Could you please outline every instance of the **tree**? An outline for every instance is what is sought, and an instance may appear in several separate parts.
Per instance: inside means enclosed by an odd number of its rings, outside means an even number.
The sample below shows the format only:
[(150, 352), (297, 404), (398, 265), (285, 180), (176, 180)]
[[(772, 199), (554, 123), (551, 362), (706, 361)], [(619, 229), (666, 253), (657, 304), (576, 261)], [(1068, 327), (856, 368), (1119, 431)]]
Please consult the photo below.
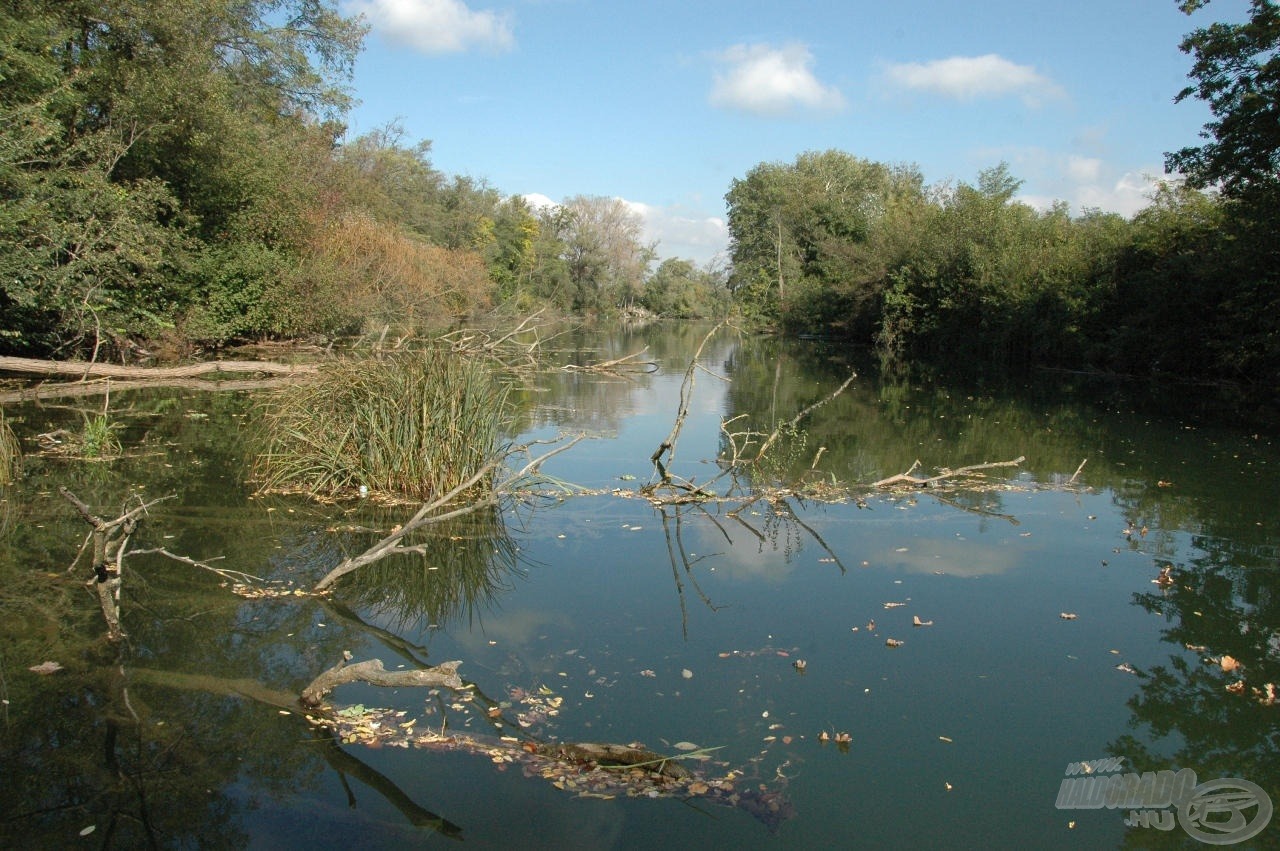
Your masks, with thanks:
[(563, 206), (572, 215), (565, 240), (570, 279), (576, 290), (573, 308), (585, 310), (607, 310), (631, 304), (639, 293), (654, 253), (654, 246), (642, 243), (643, 219), (621, 199), (596, 196), (576, 196), (565, 201)]
[(733, 265), (732, 290), (745, 311), (768, 319), (787, 318), (803, 324), (815, 305), (833, 296), (857, 314), (884, 286), (887, 255), (894, 253), (893, 239), (884, 239), (886, 221), (922, 200), (922, 178), (914, 167), (894, 167), (863, 160), (840, 151), (802, 152), (792, 164), (762, 163), (751, 170), (743, 180), (734, 180), (726, 196)]
[[(1239, 24), (1217, 23), (1196, 29), (1185, 37), (1180, 48), (1195, 59), (1189, 76), (1198, 82), (1180, 91), (1177, 102), (1193, 96), (1207, 102), (1215, 119), (1208, 123), (1201, 136), (1211, 141), (1197, 147), (1188, 147), (1166, 155), (1167, 167), (1184, 175), (1197, 189), (1218, 185), (1228, 197), (1241, 197), (1258, 193), (1273, 198), (1280, 187), (1280, 8), (1273, 0), (1250, 0), (1248, 20)], [(1179, 7), (1188, 15), (1209, 4), (1210, 0), (1181, 0)]]

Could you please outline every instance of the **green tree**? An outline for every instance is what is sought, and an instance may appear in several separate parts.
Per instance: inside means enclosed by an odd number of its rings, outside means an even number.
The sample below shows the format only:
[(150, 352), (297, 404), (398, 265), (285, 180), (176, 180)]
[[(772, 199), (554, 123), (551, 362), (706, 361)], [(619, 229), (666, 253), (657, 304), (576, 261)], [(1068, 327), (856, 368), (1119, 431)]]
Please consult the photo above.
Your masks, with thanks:
[[(1238, 24), (1216, 23), (1196, 29), (1185, 37), (1180, 48), (1195, 59), (1190, 75), (1196, 82), (1178, 93), (1178, 102), (1194, 95), (1208, 104), (1215, 119), (1208, 123), (1202, 135), (1208, 140), (1204, 145), (1184, 148), (1166, 156), (1169, 169), (1183, 174), (1196, 187), (1220, 186), (1228, 197), (1239, 197), (1255, 193), (1274, 196), (1280, 183), (1280, 7), (1272, 0), (1250, 0), (1248, 20)], [(1179, 7), (1188, 15), (1206, 6), (1211, 0), (1181, 0)]]
[(703, 318), (713, 318), (723, 314), (727, 305), (727, 294), (721, 276), (709, 269), (700, 269), (689, 259), (670, 258), (663, 261), (646, 282), (640, 301), (645, 308), (661, 316), (686, 319)]

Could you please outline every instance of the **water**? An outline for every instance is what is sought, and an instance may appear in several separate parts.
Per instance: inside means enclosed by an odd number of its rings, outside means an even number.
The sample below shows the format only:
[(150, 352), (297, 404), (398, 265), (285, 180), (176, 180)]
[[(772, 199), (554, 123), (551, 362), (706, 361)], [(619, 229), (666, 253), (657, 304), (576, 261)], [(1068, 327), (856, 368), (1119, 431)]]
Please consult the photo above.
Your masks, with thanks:
[[(5, 795), (0, 830), (5, 847), (64, 848), (80, 841), (111, 847), (398, 848), (443, 844), (458, 832), (470, 847), (1047, 847), (1186, 846), (1187, 832), (1125, 826), (1128, 808), (1059, 809), (1057, 799), (1069, 763), (1123, 755), (1125, 772), (1194, 769), (1199, 780), (1246, 779), (1280, 801), (1277, 710), (1251, 692), (1278, 680), (1279, 455), (1274, 434), (1137, 410), (1132, 388), (1028, 387), (1017, 391), (865, 376), (810, 417), (803, 436), (784, 445), (785, 479), (804, 473), (823, 448), (811, 477), (862, 485), (921, 464), (927, 469), (1027, 457), (1019, 469), (992, 469), (984, 487), (954, 493), (881, 495), (861, 487), (841, 501), (780, 500), (655, 507), (633, 493), (653, 475), (649, 457), (671, 430), (685, 369), (706, 328), (681, 327), (558, 338), (579, 365), (647, 349), (656, 371), (616, 376), (567, 371), (536, 374), (520, 388), (519, 441), (586, 432), (591, 438), (547, 462), (545, 473), (597, 495), (537, 498), (448, 527), (425, 556), (373, 564), (341, 584), (333, 598), (240, 599), (211, 573), (154, 555), (131, 559), (124, 608), (128, 647), (119, 655), (104, 642), (96, 601), (66, 572), (87, 528), (56, 490), (61, 484), (110, 517), (129, 493), (176, 498), (156, 505), (135, 542), (303, 588), (362, 547), (409, 512), (251, 497), (244, 432), (254, 418), (254, 396), (169, 390), (112, 396), (129, 456), (106, 465), (31, 456), (26, 480), (7, 490), (0, 550)], [(716, 750), (700, 770), (781, 804), (771, 818), (705, 799), (584, 798), (484, 753), (333, 743), (288, 712), (299, 690), (346, 651), (396, 668), (458, 660), (476, 696), (466, 709), (421, 690), (342, 685), (333, 700), (405, 712), (396, 722), (475, 735), (487, 743), (503, 732), (571, 742), (637, 742), (670, 755), (678, 742)], [(721, 334), (706, 345), (670, 469), (702, 484), (720, 472), (713, 459), (729, 448), (720, 427), (766, 431), (836, 388), (850, 369), (818, 346)], [(75, 425), (95, 400), (5, 406), (21, 437)], [(46, 677), (26, 670), (48, 658), (66, 669)], [(1250, 842), (1277, 845), (1274, 824)], [(847, 747), (819, 738), (848, 732)], [(1170, 565), (1173, 585), (1153, 583)]]

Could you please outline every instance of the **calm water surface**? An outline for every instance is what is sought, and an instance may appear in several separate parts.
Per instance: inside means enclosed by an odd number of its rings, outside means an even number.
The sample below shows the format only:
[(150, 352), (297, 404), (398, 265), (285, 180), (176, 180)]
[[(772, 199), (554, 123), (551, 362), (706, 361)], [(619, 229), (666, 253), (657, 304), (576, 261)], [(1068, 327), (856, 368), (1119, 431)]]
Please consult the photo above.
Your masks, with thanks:
[[(1280, 681), (1280, 454), (1274, 432), (1193, 422), (1170, 404), (1162, 417), (1136, 410), (1129, 388), (1095, 391), (1055, 384), (1009, 392), (865, 376), (812, 416), (783, 452), (792, 469), (834, 482), (867, 484), (921, 462), (926, 470), (1026, 457), (1020, 469), (994, 471), (985, 488), (948, 494), (877, 495), (864, 488), (840, 502), (760, 501), (731, 517), (739, 502), (659, 509), (629, 494), (651, 477), (649, 457), (671, 428), (685, 367), (706, 329), (680, 327), (559, 338), (563, 359), (583, 364), (647, 349), (658, 370), (621, 377), (566, 371), (541, 372), (520, 386), (519, 441), (586, 432), (591, 438), (547, 463), (549, 476), (599, 495), (535, 499), (448, 529), (424, 557), (375, 564), (340, 585), (332, 599), (241, 600), (210, 574), (154, 555), (133, 559), (123, 608), (129, 646), (120, 654), (102, 642), (101, 614), (69, 566), (87, 528), (56, 490), (64, 485), (110, 517), (129, 494), (177, 496), (155, 507), (134, 546), (158, 547), (302, 588), (408, 512), (251, 497), (245, 442), (259, 396), (168, 391), (112, 395), (129, 458), (96, 465), (34, 455), (33, 435), (77, 424), (102, 398), (4, 406), (29, 451), (26, 479), (5, 491), (0, 520), (0, 646), (5, 794), (0, 805), (0, 843), (6, 847), (399, 848), (464, 843), (477, 848), (1194, 846), (1186, 831), (1125, 826), (1128, 809), (1059, 809), (1058, 795), (1069, 763), (1124, 756), (1124, 771), (1194, 770), (1199, 780), (1246, 779), (1280, 803), (1280, 708), (1265, 705), (1266, 684)], [(476, 692), (541, 739), (715, 748), (709, 776), (735, 770), (739, 787), (777, 793), (784, 819), (699, 800), (583, 798), (476, 753), (340, 745), (317, 735), (281, 706), (345, 651), (404, 667), (457, 659)], [(723, 418), (764, 431), (835, 389), (849, 371), (820, 346), (725, 334), (706, 346), (672, 469), (700, 482), (716, 474)], [(420, 724), (497, 736), (480, 711), (451, 709), (452, 696), (346, 685), (333, 700), (401, 710)], [(1280, 845), (1280, 822), (1247, 844)], [(48, 659), (66, 669), (44, 677), (27, 669)], [(849, 733), (848, 746), (820, 742), (821, 733)], [(530, 712), (558, 697), (558, 715)]]

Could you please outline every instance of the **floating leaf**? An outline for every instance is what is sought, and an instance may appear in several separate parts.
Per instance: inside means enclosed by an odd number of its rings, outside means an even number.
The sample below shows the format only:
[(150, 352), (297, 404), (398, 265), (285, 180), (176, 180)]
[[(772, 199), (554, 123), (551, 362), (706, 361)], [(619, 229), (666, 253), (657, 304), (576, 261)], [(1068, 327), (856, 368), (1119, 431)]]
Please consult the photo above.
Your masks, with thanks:
[(903, 641), (892, 638), (888, 638), (886, 641), (886, 646), (892, 648), (901, 647), (904, 643)]
[(1229, 672), (1235, 670), (1240, 667), (1239, 661), (1229, 655), (1223, 655), (1219, 661), (1219, 665), (1224, 672)]
[(1078, 618), (1078, 614), (1072, 613), (1062, 612), (1060, 614), (1060, 618), (1066, 620), (1073, 620)]
[(63, 670), (63, 666), (55, 661), (46, 661), (42, 663), (31, 667), (30, 666), (29, 670), (40, 675), (50, 675), (59, 671)]
[(908, 605), (904, 602), (886, 602), (882, 605), (884, 609), (891, 609), (905, 606)]
[(690, 679), (694, 676), (692, 671), (686, 668), (682, 670), (682, 677), (686, 679)]
[(89, 825), (81, 830), (79, 833), (80, 836), (87, 836), (93, 833), (96, 829), (96, 825)]
[(699, 750), (699, 746), (691, 742), (685, 741), (680, 741), (671, 746), (676, 750), (685, 751)]
[(934, 620), (924, 621), (918, 616), (913, 616), (913, 626), (918, 627), (925, 627), (934, 625)]

